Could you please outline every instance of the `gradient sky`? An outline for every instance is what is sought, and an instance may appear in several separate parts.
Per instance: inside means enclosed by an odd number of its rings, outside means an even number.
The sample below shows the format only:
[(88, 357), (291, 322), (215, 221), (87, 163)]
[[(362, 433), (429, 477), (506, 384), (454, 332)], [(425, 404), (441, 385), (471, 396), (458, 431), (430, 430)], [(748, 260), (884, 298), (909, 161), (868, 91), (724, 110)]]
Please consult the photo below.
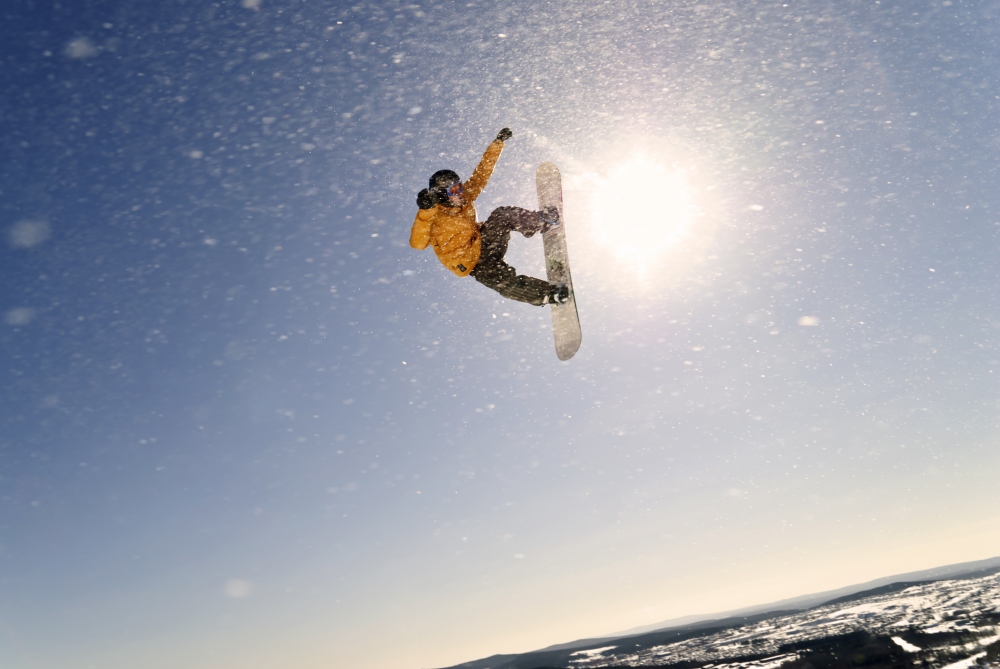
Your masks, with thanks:
[[(753, 1), (341, 2), (257, 0), (131, 2), (10, 0), (0, 10), (0, 234), (0, 666), (12, 669), (427, 668), (824, 590), (887, 575), (1000, 554), (1000, 307), (997, 296), (1000, 217), (1000, 2)], [(556, 360), (547, 310), (507, 301), (407, 246), (416, 193), (437, 168), (469, 174), (488, 143), (504, 125), (515, 131), (477, 208), (534, 204), (534, 167), (550, 159), (563, 169), (568, 238), (584, 340), (575, 359)], [(541, 241), (515, 239), (509, 257), (520, 270), (541, 275)]]

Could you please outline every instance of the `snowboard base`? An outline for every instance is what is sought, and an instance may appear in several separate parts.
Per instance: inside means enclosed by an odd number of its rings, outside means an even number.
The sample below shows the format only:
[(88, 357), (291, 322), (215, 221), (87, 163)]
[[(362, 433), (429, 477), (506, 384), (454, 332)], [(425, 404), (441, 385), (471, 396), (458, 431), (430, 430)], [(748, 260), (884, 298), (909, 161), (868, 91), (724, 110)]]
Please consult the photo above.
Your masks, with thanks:
[(563, 214), (561, 174), (556, 166), (550, 162), (544, 162), (536, 169), (536, 182), (539, 210), (549, 207), (556, 207), (559, 213), (561, 224), (543, 233), (543, 240), (547, 280), (554, 284), (565, 284), (569, 289), (569, 300), (564, 304), (554, 304), (550, 306), (556, 352), (559, 359), (565, 361), (573, 357), (580, 347), (582, 339), (582, 334), (571, 276), (565, 233), (566, 224)]

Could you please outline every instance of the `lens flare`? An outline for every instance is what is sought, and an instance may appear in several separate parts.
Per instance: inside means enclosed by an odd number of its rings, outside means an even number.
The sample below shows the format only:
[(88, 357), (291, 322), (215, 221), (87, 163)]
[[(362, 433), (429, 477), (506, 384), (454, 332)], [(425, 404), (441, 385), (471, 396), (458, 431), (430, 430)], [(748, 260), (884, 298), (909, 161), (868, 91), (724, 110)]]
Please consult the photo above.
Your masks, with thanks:
[(697, 214), (694, 193), (683, 170), (662, 164), (644, 155), (636, 155), (613, 169), (603, 178), (596, 180), (590, 200), (591, 224), (593, 232), (603, 247), (612, 252), (618, 260), (626, 263), (643, 273), (671, 252), (677, 250), (692, 233)]

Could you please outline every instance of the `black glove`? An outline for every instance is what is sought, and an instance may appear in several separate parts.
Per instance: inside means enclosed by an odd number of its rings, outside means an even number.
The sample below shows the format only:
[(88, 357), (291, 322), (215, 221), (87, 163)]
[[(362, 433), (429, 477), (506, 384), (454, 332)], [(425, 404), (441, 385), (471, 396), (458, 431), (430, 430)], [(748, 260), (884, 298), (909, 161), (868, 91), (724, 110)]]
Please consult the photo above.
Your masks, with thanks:
[(503, 142), (510, 138), (513, 134), (511, 130), (505, 127), (497, 135), (496, 139)]
[(430, 209), (435, 207), (435, 198), (428, 189), (422, 189), (417, 196), (417, 204), (420, 209)]

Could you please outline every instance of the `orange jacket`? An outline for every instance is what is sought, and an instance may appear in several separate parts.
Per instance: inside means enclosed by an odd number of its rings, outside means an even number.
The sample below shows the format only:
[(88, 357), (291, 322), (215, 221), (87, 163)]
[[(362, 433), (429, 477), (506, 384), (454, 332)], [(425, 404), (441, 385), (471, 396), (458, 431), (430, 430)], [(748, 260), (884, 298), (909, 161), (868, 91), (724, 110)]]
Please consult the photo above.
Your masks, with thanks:
[(465, 205), (460, 208), (450, 207), (439, 204), (430, 209), (419, 210), (413, 224), (410, 239), (410, 246), (421, 251), (431, 244), (440, 262), (458, 276), (467, 276), (474, 268), (480, 259), (481, 251), (480, 223), (473, 203), (485, 187), (501, 154), (504, 142), (496, 140), (490, 144), (472, 175), (464, 184)]

